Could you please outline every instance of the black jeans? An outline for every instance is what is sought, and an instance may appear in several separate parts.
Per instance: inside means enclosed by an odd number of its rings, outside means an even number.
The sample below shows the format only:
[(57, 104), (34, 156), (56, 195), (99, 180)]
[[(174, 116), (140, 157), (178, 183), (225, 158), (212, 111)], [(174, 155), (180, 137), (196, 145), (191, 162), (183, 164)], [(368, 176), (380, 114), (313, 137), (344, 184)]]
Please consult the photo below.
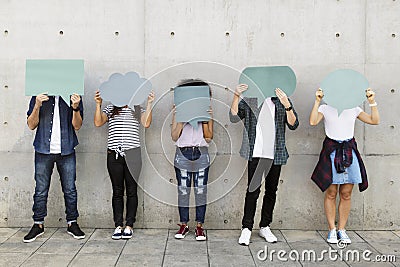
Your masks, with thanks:
[[(261, 214), (261, 220), (259, 226), (264, 227), (268, 226), (272, 222), (273, 212), (276, 200), (276, 193), (279, 181), (280, 174), (281, 170), (281, 165), (272, 165), (265, 179), (265, 193), (263, 199)], [(249, 190), (249, 186), (253, 178), (257, 168), (259, 162), (259, 158), (254, 158), (250, 161), (248, 161), (248, 187), (246, 193), (244, 209), (244, 215), (242, 221), (242, 228), (247, 228), (252, 230), (254, 222), (254, 218), (256, 210), (257, 202), (260, 192), (261, 184), (253, 191)]]
[(140, 147), (132, 149), (130, 153), (125, 153), (129, 155), (130, 165), (132, 173), (129, 170), (125, 157), (119, 156), (116, 159), (116, 154), (114, 151), (108, 150), (107, 157), (107, 167), (111, 180), (113, 192), (112, 199), (113, 216), (115, 225), (114, 227), (123, 226), (124, 197), (125, 189), (126, 187), (126, 225), (132, 227), (136, 219), (136, 215), (138, 203), (137, 186), (137, 181), (139, 177), (142, 165), (141, 158)]

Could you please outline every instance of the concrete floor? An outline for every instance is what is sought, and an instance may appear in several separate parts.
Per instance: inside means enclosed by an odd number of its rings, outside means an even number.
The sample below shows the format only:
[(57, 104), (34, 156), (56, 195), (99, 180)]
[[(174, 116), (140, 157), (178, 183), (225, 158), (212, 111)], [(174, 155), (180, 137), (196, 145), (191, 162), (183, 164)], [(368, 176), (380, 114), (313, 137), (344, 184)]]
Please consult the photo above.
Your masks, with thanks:
[[(295, 258), (294, 249), (301, 255), (305, 250), (314, 250), (318, 257), (324, 249), (329, 250), (329, 248), (340, 251), (336, 245), (329, 246), (325, 241), (326, 231), (273, 230), (279, 241), (274, 244), (268, 244), (258, 236), (258, 231), (253, 230), (252, 241), (249, 247), (241, 246), (236, 243), (240, 230), (207, 230), (208, 241), (204, 242), (195, 241), (193, 231), (183, 240), (174, 239), (175, 230), (159, 229), (135, 229), (133, 238), (127, 241), (121, 240), (114, 240), (110, 238), (113, 229), (84, 229), (87, 238), (80, 240), (75, 240), (67, 234), (65, 228), (45, 228), (45, 234), (29, 245), (22, 242), (23, 236), (28, 232), (30, 228), (0, 228), (0, 266), (97, 266), (240, 266), (400, 266), (400, 231), (348, 231), (353, 243), (342, 251), (344, 256), (347, 250), (360, 251), (361, 261), (354, 261), (330, 260), (328, 254), (325, 254), (325, 261), (319, 262), (304, 260), (294, 261), (289, 258), (289, 253)], [(376, 255), (395, 255), (397, 262), (389, 263), (368, 262), (362, 259), (362, 252), (367, 250), (371, 251), (372, 255), (366, 255), (374, 261)], [(257, 256), (259, 251), (266, 248), (267, 245), (269, 254), (274, 250), (273, 259), (260, 260)], [(277, 254), (279, 250), (287, 251), (286, 255), (280, 254), (289, 261), (280, 261)], [(339, 255), (338, 252), (333, 252), (332, 256)]]

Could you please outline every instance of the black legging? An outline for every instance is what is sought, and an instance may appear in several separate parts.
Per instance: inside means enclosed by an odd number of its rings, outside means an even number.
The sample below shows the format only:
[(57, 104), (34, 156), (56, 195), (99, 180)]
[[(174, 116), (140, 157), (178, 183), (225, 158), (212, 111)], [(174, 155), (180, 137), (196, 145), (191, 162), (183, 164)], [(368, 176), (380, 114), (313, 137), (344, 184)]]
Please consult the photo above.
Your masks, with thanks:
[[(265, 193), (263, 199), (261, 214), (261, 220), (259, 226), (264, 227), (269, 226), (272, 221), (273, 213), (274, 208), (276, 200), (276, 193), (279, 181), (280, 174), (281, 170), (281, 165), (272, 165), (265, 179)], [(252, 230), (254, 222), (254, 218), (256, 210), (257, 201), (260, 193), (261, 183), (254, 191), (247, 189), (246, 193), (244, 209), (244, 215), (242, 221), (242, 228), (247, 228)], [(254, 158), (250, 161), (248, 161), (248, 184), (249, 186), (253, 178), (259, 162), (259, 158)]]
[(107, 157), (107, 167), (110, 177), (112, 185), (113, 193), (112, 199), (113, 215), (115, 227), (119, 226), (123, 227), (124, 195), (126, 186), (126, 226), (134, 227), (132, 226), (136, 220), (136, 215), (138, 203), (137, 186), (137, 181), (139, 177), (142, 165), (141, 158), (141, 152), (140, 148), (135, 148), (125, 152), (127, 160), (129, 160), (129, 166), (132, 173), (129, 170), (125, 157), (119, 156), (116, 159), (116, 154), (114, 151), (108, 150)]

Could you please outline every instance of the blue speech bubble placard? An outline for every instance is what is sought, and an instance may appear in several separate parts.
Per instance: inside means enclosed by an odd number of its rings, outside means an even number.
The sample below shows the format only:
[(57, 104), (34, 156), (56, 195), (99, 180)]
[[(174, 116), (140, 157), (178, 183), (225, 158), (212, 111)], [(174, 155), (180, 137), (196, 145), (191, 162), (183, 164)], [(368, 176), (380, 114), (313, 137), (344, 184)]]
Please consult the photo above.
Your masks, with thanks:
[(84, 95), (84, 60), (70, 60), (48, 59), (39, 59), (35, 60), (31, 59), (27, 59), (26, 62), (25, 85), (25, 96), (36, 96), (43, 93), (52, 96), (61, 96), (66, 103), (70, 106), (70, 95), (75, 94)]
[(176, 122), (186, 122), (190, 123), (193, 127), (197, 129), (198, 122), (203, 121), (208, 121), (211, 117), (208, 111), (211, 104), (209, 86), (179, 86), (174, 88), (174, 103), (176, 107)]
[(115, 73), (110, 76), (108, 81), (105, 82), (100, 85), (99, 89), (101, 96), (104, 100), (110, 101), (114, 105), (120, 107), (127, 105), (132, 108), (136, 105), (142, 104), (146, 99), (152, 88), (152, 84), (146, 79), (140, 77), (138, 73), (134, 72), (129, 72), (124, 75), (120, 73)]
[(337, 109), (338, 111), (339, 116), (344, 109), (350, 109), (358, 106), (364, 102), (365, 98), (365, 90), (367, 90), (369, 86), (367, 79), (360, 73), (354, 70), (348, 69), (339, 69), (327, 75), (321, 83), (320, 86), (324, 93), (324, 101), (329, 105)]
[(290, 67), (286, 66), (262, 66), (258, 67), (248, 67), (243, 70), (239, 79), (239, 84), (248, 84), (248, 89), (243, 94), (244, 97), (254, 98), (258, 98), (258, 105), (261, 105), (266, 98), (276, 96), (275, 91), (276, 88), (280, 88), (285, 92), (288, 97), (293, 94), (296, 88), (296, 76), (294, 72)]

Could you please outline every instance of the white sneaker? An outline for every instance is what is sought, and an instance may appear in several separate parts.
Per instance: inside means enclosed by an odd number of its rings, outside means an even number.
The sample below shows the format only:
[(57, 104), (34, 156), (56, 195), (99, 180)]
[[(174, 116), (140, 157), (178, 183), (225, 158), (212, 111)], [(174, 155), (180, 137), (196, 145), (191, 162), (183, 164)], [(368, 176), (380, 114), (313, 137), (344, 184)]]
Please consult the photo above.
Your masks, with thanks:
[(340, 240), (342, 243), (347, 244), (351, 244), (351, 241), (349, 237), (346, 232), (346, 230), (342, 229), (344, 230), (338, 230), (337, 237), (338, 241)]
[(251, 235), (251, 231), (247, 228), (243, 228), (245, 229), (242, 229), (241, 234), (238, 241), (239, 244), (242, 245), (248, 246), (250, 242)]
[(327, 242), (331, 244), (337, 244), (338, 242), (336, 228), (333, 228), (333, 229), (329, 231), (327, 239)]
[(271, 231), (269, 226), (265, 227), (261, 227), (259, 233), (260, 236), (264, 238), (265, 238), (266, 241), (270, 243), (274, 243), (277, 242), (277, 238)]

